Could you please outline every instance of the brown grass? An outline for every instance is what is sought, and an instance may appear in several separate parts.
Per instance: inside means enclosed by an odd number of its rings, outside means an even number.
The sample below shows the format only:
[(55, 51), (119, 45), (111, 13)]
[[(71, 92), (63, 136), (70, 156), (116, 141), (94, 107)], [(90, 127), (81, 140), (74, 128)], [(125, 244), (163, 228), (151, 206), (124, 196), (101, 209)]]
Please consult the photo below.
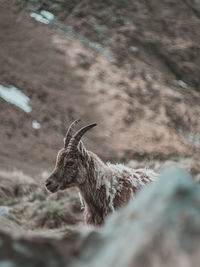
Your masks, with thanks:
[(73, 225), (81, 221), (82, 216), (81, 213), (79, 199), (76, 190), (69, 190), (52, 194), (48, 193), (44, 186), (43, 178), (38, 179), (37, 177), (34, 179), (21, 172), (17, 171), (10, 172), (6, 171), (0, 171), (0, 206), (1, 210), (0, 219), (1, 229), (3, 229), (5, 224), (10, 225), (9, 228), (21, 227), (25, 230), (48, 229), (58, 229), (69, 225)]

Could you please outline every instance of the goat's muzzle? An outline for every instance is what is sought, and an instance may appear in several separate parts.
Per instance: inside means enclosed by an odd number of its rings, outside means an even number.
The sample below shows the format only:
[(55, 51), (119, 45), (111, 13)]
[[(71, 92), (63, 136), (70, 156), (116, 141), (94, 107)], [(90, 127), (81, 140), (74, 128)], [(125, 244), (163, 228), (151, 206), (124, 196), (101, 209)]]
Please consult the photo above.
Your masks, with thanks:
[(51, 191), (49, 192), (54, 193), (58, 191), (59, 187), (58, 185), (47, 179), (46, 183), (45, 184), (46, 187), (48, 191)]

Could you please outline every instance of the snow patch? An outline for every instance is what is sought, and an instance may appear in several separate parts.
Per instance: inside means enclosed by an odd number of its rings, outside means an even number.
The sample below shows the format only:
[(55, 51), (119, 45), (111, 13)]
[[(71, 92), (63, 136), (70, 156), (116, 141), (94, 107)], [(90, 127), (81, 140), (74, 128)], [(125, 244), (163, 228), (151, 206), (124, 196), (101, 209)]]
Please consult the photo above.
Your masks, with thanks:
[(43, 10), (40, 13), (40, 14), (33, 12), (30, 13), (30, 16), (35, 19), (35, 20), (40, 22), (44, 24), (49, 24), (53, 19), (54, 21), (55, 16), (51, 13), (47, 11)]
[(50, 12), (43, 10), (39, 13), (48, 20), (50, 21), (54, 19), (55, 18), (54, 14), (53, 14)]
[(2, 85), (0, 85), (0, 97), (4, 99), (6, 101), (10, 103), (15, 105), (23, 110), (28, 113), (32, 111), (32, 109), (29, 104), (30, 99), (23, 93), (18, 89), (15, 87), (6, 87)]
[(40, 123), (35, 120), (33, 120), (32, 123), (32, 128), (37, 130), (41, 128), (41, 127)]

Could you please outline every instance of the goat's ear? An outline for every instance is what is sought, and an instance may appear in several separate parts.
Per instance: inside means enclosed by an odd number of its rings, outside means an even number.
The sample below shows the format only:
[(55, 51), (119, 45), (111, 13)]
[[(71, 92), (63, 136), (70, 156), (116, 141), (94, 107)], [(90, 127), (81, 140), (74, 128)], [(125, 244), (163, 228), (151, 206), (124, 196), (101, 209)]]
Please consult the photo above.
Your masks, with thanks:
[(82, 141), (80, 141), (78, 147), (79, 154), (80, 152), (83, 157), (87, 157), (87, 151)]

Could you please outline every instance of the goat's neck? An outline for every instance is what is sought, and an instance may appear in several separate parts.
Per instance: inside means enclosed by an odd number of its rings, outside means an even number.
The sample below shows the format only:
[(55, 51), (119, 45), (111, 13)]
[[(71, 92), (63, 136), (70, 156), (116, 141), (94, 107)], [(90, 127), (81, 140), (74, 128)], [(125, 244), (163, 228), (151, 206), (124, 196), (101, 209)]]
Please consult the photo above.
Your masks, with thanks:
[(95, 213), (101, 216), (101, 214), (105, 213), (105, 205), (104, 201), (106, 200), (106, 192), (105, 188), (102, 187), (102, 183), (103, 179), (107, 179), (109, 176), (109, 169), (96, 155), (91, 152), (89, 154), (87, 170), (87, 175), (85, 183), (79, 186), (79, 189), (82, 196), (84, 200), (87, 210), (91, 213)]
[(91, 152), (89, 152), (89, 155), (87, 165), (87, 176), (84, 183), (83, 184), (79, 186), (80, 191), (86, 202), (88, 197), (90, 200), (95, 200), (97, 197), (97, 195), (101, 186), (101, 184), (102, 178), (106, 178), (108, 175), (108, 168), (98, 156)]

